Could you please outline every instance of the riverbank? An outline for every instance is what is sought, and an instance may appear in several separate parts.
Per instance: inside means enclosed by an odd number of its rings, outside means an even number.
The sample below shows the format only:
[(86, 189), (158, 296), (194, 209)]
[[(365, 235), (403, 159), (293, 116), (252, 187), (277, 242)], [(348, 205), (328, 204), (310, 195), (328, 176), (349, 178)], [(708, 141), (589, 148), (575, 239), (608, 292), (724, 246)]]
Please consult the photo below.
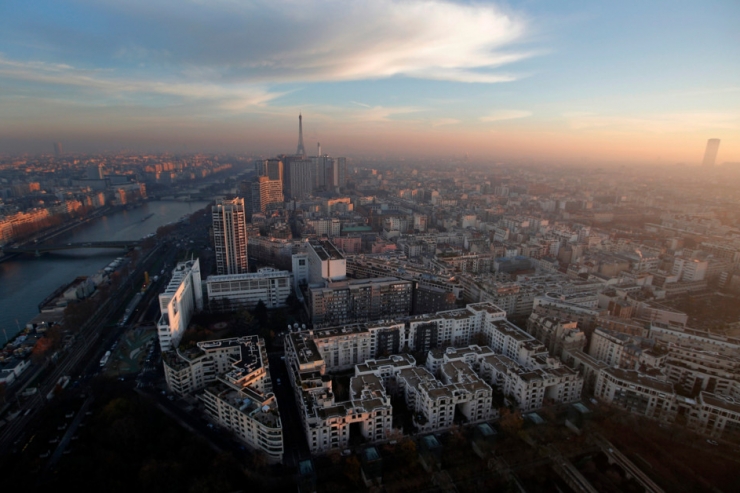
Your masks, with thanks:
[[(4, 340), (2, 330), (6, 331), (9, 339), (15, 335), (25, 322), (39, 315), (38, 304), (56, 288), (80, 276), (93, 276), (121, 255), (120, 251), (94, 248), (44, 253), (38, 257), (31, 255), (9, 255), (0, 260), (0, 341)], [(209, 202), (191, 203), (160, 201), (147, 201), (134, 208), (109, 208), (106, 213), (84, 221), (64, 225), (71, 228), (62, 233), (60, 229), (45, 232), (57, 243), (79, 243), (103, 241), (121, 241), (136, 240), (156, 232), (158, 228), (169, 223), (179, 221), (184, 215), (188, 215), (206, 206)], [(155, 214), (142, 222), (144, 216)]]

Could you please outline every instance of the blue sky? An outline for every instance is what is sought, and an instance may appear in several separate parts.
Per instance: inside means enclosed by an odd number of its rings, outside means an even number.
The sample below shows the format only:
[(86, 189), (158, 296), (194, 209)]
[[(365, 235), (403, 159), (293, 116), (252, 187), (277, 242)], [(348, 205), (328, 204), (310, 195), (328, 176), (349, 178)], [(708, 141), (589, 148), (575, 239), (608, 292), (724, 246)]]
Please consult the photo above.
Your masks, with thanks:
[(0, 5), (0, 152), (48, 151), (52, 141), (62, 141), (67, 149), (81, 152), (108, 149), (217, 150), (262, 153), (290, 152), (295, 146), (297, 112), (303, 112), (306, 138), (334, 154), (436, 154), (515, 159), (698, 164), (707, 138), (722, 138), (718, 161), (740, 161), (740, 1), (627, 1), (609, 2), (543, 1), (477, 2), (430, 0), (318, 1), (163, 0), (4, 1)]

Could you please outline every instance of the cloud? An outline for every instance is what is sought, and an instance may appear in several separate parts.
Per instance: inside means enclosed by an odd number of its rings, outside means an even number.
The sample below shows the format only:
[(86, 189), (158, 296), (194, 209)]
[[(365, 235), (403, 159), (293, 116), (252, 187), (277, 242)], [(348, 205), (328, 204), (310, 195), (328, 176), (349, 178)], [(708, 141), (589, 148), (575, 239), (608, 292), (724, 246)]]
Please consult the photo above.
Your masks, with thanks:
[(146, 94), (178, 97), (190, 100), (211, 100), (223, 109), (239, 110), (251, 106), (262, 105), (281, 95), (281, 93), (271, 92), (257, 85), (233, 84), (219, 84), (200, 82), (181, 82), (143, 78), (139, 79), (115, 77), (110, 70), (92, 70), (80, 69), (64, 64), (53, 64), (35, 61), (21, 62), (0, 56), (0, 77), (34, 83), (39, 83), (56, 87), (63, 86), (75, 88), (84, 91), (120, 97), (130, 94)]
[(528, 34), (528, 24), (524, 18), (504, 11), (491, 4), (461, 4), (446, 0), (255, 0), (248, 2), (220, 0), (182, 2), (170, 0), (157, 1), (131, 0), (123, 4), (109, 0), (95, 0), (90, 8), (101, 9), (133, 28), (116, 34), (121, 37), (113, 56), (144, 58), (187, 66), (215, 68), (225, 80), (275, 83), (364, 80), (402, 76), (425, 79), (482, 83), (494, 83), (515, 80), (515, 75), (497, 72), (502, 66), (533, 56), (532, 52), (511, 48)]
[(497, 110), (490, 113), (486, 116), (481, 117), (478, 119), (482, 122), (493, 122), (516, 119), (524, 118), (528, 117), (532, 115), (532, 111), (516, 110)]
[[(422, 108), (407, 106), (398, 106), (394, 107), (362, 105), (360, 108), (355, 108), (351, 111), (345, 109), (338, 109), (338, 113), (345, 119), (345, 123), (354, 122), (387, 122), (392, 120), (396, 117), (424, 111)], [(325, 113), (331, 113), (330, 108), (316, 108)]]

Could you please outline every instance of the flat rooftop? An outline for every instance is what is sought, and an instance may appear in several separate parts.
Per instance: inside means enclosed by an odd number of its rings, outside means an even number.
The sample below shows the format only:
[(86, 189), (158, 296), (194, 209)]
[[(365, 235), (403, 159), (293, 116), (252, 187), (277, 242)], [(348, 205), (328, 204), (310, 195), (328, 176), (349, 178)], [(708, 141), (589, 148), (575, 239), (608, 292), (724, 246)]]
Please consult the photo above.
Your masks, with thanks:
[(313, 363), (323, 360), (314, 342), (310, 337), (308, 332), (301, 332), (295, 333), (296, 332), (288, 334), (295, 349), (295, 351), (299, 364), (304, 364)]
[(345, 258), (343, 254), (328, 240), (314, 241), (313, 240), (309, 242), (310, 246), (319, 257), (322, 261), (331, 260), (341, 260)]
[(268, 279), (290, 277), (291, 273), (288, 271), (284, 271), (272, 269), (268, 270), (262, 270), (252, 273), (217, 275), (209, 276), (206, 280), (207, 283), (225, 282), (232, 281), (244, 281), (260, 279)]
[(416, 360), (410, 354), (400, 354), (398, 355), (392, 355), (387, 358), (372, 360), (367, 360), (363, 363), (356, 365), (356, 373), (365, 373), (372, 372), (380, 368), (387, 366), (397, 367), (408, 366), (416, 366)]
[(493, 326), (500, 332), (504, 333), (504, 334), (513, 338), (518, 341), (535, 341), (536, 339), (532, 336), (521, 329), (515, 325), (511, 323), (506, 320), (498, 320), (493, 322)]
[(320, 329), (314, 330), (314, 335), (315, 339), (323, 339), (343, 335), (360, 334), (358, 333), (368, 332), (368, 325), (363, 323), (331, 327), (324, 329)]

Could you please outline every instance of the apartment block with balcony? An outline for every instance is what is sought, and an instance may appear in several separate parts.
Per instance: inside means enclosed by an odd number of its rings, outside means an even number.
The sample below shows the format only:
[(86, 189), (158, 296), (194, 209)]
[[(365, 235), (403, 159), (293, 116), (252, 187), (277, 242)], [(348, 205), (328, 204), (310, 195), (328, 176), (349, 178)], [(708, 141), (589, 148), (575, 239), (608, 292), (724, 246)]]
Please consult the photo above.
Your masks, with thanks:
[(207, 416), (220, 426), (224, 427), (249, 446), (265, 453), (270, 462), (281, 462), (283, 454), (283, 433), (276, 399), (272, 391), (267, 354), (263, 340), (256, 335), (243, 337), (201, 342), (194, 347), (163, 354), (163, 363), (167, 384), (171, 391), (179, 395), (193, 394), (203, 402)]

